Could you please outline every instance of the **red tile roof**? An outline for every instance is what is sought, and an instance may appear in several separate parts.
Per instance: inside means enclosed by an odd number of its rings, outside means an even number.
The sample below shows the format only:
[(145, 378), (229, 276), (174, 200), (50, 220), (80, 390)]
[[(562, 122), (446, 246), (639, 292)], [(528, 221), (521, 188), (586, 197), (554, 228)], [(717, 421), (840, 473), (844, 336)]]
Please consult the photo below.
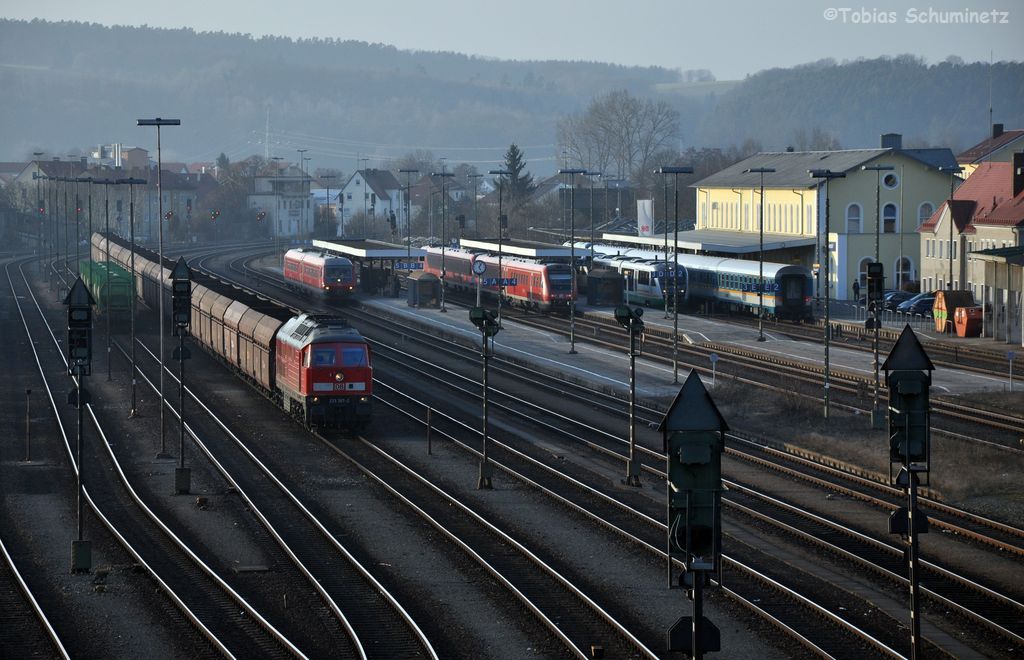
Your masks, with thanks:
[(1004, 132), (997, 137), (987, 139), (957, 155), (957, 162), (961, 164), (971, 164), (979, 161), (993, 152), (1001, 148), (1009, 143), (1024, 137), (1024, 130), (1011, 130)]
[(1004, 201), (997, 206), (993, 211), (983, 218), (975, 220), (976, 224), (988, 225), (1011, 226), (1015, 226), (1019, 224), (1024, 224), (1024, 190), (1015, 197)]
[[(974, 233), (970, 225), (989, 215), (999, 204), (1009, 199), (1012, 194), (1012, 164), (1005, 162), (987, 162), (981, 164), (955, 191), (953, 197), (953, 219), (961, 233)], [(948, 201), (941, 205), (919, 229), (920, 232), (930, 231), (934, 233), (938, 223), (948, 205)]]

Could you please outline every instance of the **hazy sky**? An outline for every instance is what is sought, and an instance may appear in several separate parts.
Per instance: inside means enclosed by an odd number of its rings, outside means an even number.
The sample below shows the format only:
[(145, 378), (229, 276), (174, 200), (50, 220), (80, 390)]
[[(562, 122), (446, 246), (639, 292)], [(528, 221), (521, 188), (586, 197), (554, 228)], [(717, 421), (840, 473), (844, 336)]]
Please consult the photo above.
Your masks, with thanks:
[(143, 25), (300, 37), (329, 37), (390, 44), (403, 49), (450, 51), (508, 59), (594, 60), (629, 65), (654, 65), (682, 69), (710, 69), (719, 80), (738, 78), (761, 69), (798, 64), (829, 57), (839, 60), (910, 53), (935, 63), (954, 53), (967, 61), (988, 61), (992, 51), (995, 60), (1024, 60), (1024, 0), (992, 0), (983, 4), (969, 0), (905, 0), (869, 2), (822, 0), (713, 0), (699, 3), (682, 0), (433, 0), (357, 0), (175, 0), (171, 2), (48, 0), (44, 3), (20, 3), (16, 6), (0, 6), (0, 15), (7, 18), (86, 21), (104, 24)]

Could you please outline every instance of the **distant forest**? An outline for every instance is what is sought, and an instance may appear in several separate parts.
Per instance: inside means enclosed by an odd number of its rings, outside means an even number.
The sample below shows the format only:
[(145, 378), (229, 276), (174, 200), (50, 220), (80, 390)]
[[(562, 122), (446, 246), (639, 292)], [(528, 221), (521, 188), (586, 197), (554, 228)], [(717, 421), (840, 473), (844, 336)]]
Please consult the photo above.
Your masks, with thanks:
[(531, 171), (544, 175), (558, 167), (555, 144), (558, 119), (586, 108), (595, 96), (616, 90), (669, 102), (680, 114), (679, 150), (755, 143), (768, 150), (794, 146), (815, 130), (845, 147), (873, 147), (882, 132), (902, 132), (908, 145), (968, 147), (988, 134), (989, 75), (992, 79), (994, 120), (1014, 129), (1024, 127), (1024, 67), (1021, 63), (965, 64), (955, 58), (931, 66), (912, 56), (840, 63), (828, 60), (789, 69), (766, 70), (733, 84), (715, 83), (708, 72), (621, 66), (594, 62), (504, 61), (446, 52), (408, 52), (385, 45), (325, 39), (254, 38), (248, 35), (62, 22), (0, 20), (0, 160), (22, 160), (38, 149), (54, 153), (111, 142), (152, 146), (155, 137), (134, 126), (136, 117), (181, 117), (183, 125), (166, 134), (167, 160), (211, 161), (222, 151), (234, 159), (262, 153), (269, 107), (273, 154), (294, 160), (296, 147), (309, 147), (316, 166), (354, 168), (360, 156), (371, 158), (371, 166), (422, 148), (487, 169), (513, 141), (522, 146)]

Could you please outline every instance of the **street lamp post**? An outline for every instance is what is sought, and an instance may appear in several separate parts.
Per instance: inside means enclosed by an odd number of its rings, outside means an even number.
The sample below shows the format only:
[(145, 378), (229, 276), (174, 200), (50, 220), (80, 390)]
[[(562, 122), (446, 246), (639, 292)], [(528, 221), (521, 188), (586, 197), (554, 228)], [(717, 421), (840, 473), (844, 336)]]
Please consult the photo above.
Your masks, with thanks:
[(44, 245), (45, 241), (43, 220), (44, 212), (40, 188), (41, 171), (39, 168), (39, 158), (44, 152), (32, 152), (35, 159), (36, 171), (33, 171), (33, 177), (36, 181), (37, 202), (36, 207), (39, 218), (37, 245), (37, 253), (42, 257), (44, 250)]
[(454, 177), (454, 173), (449, 173), (445, 171), (445, 163), (442, 158), (442, 172), (432, 172), (430, 177), (441, 177), (441, 183), (441, 254), (442, 258), (441, 267), (441, 283), (440, 312), (445, 313), (448, 312), (445, 305), (446, 271), (446, 244), (447, 240), (446, 235), (446, 200), (447, 196), (445, 186), (445, 179)]
[[(153, 119), (137, 119), (137, 126), (155, 126), (157, 130), (157, 147), (158, 159), (157, 180), (158, 202), (158, 244), (160, 261), (161, 277), (160, 287), (161, 293), (158, 304), (159, 328), (159, 355), (160, 373), (159, 382), (160, 434), (160, 451), (156, 458), (171, 458), (166, 449), (165, 427), (166, 423), (165, 418), (164, 377), (164, 338), (166, 321), (164, 315), (163, 277), (162, 273), (164, 265), (163, 222), (162, 158), (161, 127), (166, 126), (180, 126), (180, 119), (166, 119), (158, 117)], [(133, 370), (133, 382), (135, 376)]]
[(598, 178), (602, 177), (602, 173), (598, 171), (587, 171), (586, 175), (589, 177), (590, 185), (590, 268), (593, 269), (593, 264), (595, 253), (594, 249), (595, 237), (594, 199), (594, 177)]
[(320, 180), (326, 182), (326, 189), (327, 193), (325, 217), (324, 222), (327, 227), (330, 227), (333, 214), (331, 206), (330, 184), (330, 180), (335, 179), (336, 175), (325, 174), (320, 176)]
[[(110, 268), (109, 245), (110, 237), (109, 214), (109, 185), (116, 183), (110, 179), (96, 180), (96, 183), (104, 185), (105, 197), (105, 231), (106, 241), (105, 260), (106, 280), (105, 278), (107, 299), (109, 304), (110, 281), (111, 273)], [(111, 315), (108, 310), (106, 315), (107, 380), (111, 381)], [(135, 292), (133, 287), (132, 295), (134, 296)], [(90, 233), (90, 243), (91, 241), (91, 231)]]
[[(300, 188), (300, 193), (303, 192), (305, 177), (305, 172), (304, 167), (305, 159), (304, 154), (309, 150), (305, 148), (295, 149), (299, 155), (297, 161), (300, 172), (299, 176)], [(299, 223), (300, 225), (304, 224), (305, 214), (305, 209), (306, 201), (304, 200), (300, 209), (300, 218)], [(300, 231), (296, 231), (296, 235), (298, 235)]]
[[(873, 371), (874, 379), (872, 417), (872, 428), (878, 430), (884, 428), (886, 421), (884, 412), (880, 407), (879, 342), (880, 322), (879, 317), (878, 300), (871, 297), (871, 283), (868, 281), (868, 300), (872, 313), (873, 335)], [(882, 171), (891, 171), (895, 169), (893, 165), (863, 165), (861, 171), (876, 171), (876, 220), (874, 250), (874, 263), (880, 263), (880, 178)], [(858, 282), (860, 276), (858, 271)]]
[(135, 417), (137, 410), (137, 403), (136, 388), (137, 384), (136, 369), (136, 296), (135, 239), (134, 230), (135, 226), (134, 219), (134, 185), (147, 185), (147, 180), (129, 177), (116, 180), (117, 184), (121, 185), (125, 184), (129, 185), (129, 229), (130, 263), (132, 294), (130, 298), (130, 349), (131, 371), (131, 401), (129, 417)]
[(473, 203), (473, 220), (474, 230), (477, 238), (480, 238), (478, 220), (478, 183), (483, 174), (479, 173), (472, 173), (467, 176), (473, 180), (474, 192)]
[(63, 183), (64, 213), (64, 246), (65, 250), (64, 255), (64, 271), (66, 274), (69, 270), (68, 262), (70, 253), (69, 234), (70, 223), (69, 216), (68, 193), (68, 185), (71, 180), (71, 177), (63, 176), (58, 179)]
[(70, 180), (74, 182), (75, 222), (76, 233), (75, 236), (75, 250), (74, 273), (76, 276), (80, 276), (80, 226), (81, 202), (79, 188), (78, 184), (89, 181), (84, 177), (79, 177), (75, 176)]
[(362, 221), (363, 237), (365, 240), (368, 236), (368, 225), (366, 216), (367, 214), (367, 201), (369, 194), (367, 189), (368, 185), (365, 174), (366, 172), (366, 164), (369, 159), (364, 157), (358, 159), (361, 165), (361, 169), (359, 171), (362, 178), (363, 196), (363, 212)]
[(953, 231), (954, 225), (952, 201), (955, 189), (957, 174), (963, 171), (963, 167), (958, 165), (956, 166), (941, 166), (937, 169), (942, 172), (950, 172), (950, 190), (949, 201), (947, 205), (949, 212), (949, 244), (947, 254), (949, 261), (949, 278), (947, 284), (947, 290), (952, 290), (953, 280), (953, 245), (954, 235)]
[(569, 354), (576, 354), (575, 347), (575, 307), (577, 294), (576, 289), (576, 283), (577, 275), (575, 257), (575, 175), (580, 174), (586, 174), (587, 170), (579, 168), (559, 169), (560, 174), (570, 174), (570, 260), (571, 282), (569, 307), (570, 313), (570, 349)]
[(504, 281), (502, 267), (502, 255), (503, 257), (502, 243), (504, 218), (502, 214), (502, 200), (504, 177), (510, 177), (513, 173), (506, 169), (495, 169), (489, 171), (489, 174), (498, 176), (499, 192), (498, 223), (498, 289), (497, 321), (499, 328), (501, 325), (501, 315), (504, 286)]
[(312, 160), (311, 156), (302, 158), (305, 170), (302, 174), (301, 184), (300, 187), (304, 197), (303, 205), (300, 211), (300, 222), (301, 226), (296, 233), (296, 238), (301, 234), (305, 235), (305, 217), (310, 214), (305, 211), (310, 203), (311, 193), (311, 181), (312, 177), (309, 174), (309, 167), (308, 162)]
[(830, 221), (829, 192), (828, 183), (833, 179), (846, 177), (845, 172), (834, 172), (828, 169), (812, 169), (807, 171), (812, 179), (825, 180), (825, 226), (824, 230), (825, 236), (825, 313), (824, 336), (824, 418), (829, 419), (830, 399), (829, 395), (830, 379), (830, 338), (831, 334), (830, 319), (830, 271), (831, 251), (829, 245)]
[(673, 383), (678, 383), (678, 367), (679, 363), (678, 356), (678, 296), (680, 287), (678, 282), (679, 268), (678, 258), (679, 250), (678, 242), (679, 228), (679, 211), (678, 174), (693, 174), (693, 168), (689, 166), (663, 166), (656, 171), (663, 175), (672, 174), (674, 181), (673, 185), (674, 205), (674, 242), (673, 274), (672, 278), (673, 286)]
[(775, 173), (775, 168), (751, 168), (744, 170), (744, 173), (758, 173), (760, 177), (759, 232), (759, 270), (758, 293), (759, 304), (758, 323), (758, 342), (765, 342), (765, 337), (763, 331), (764, 310), (763, 301), (764, 286), (763, 267), (764, 262), (763, 247), (763, 234), (764, 196), (764, 173)]
[(407, 174), (407, 183), (405, 193), (405, 212), (407, 239), (407, 261), (411, 262), (411, 174), (419, 174), (419, 170), (414, 168), (401, 168), (398, 172)]
[[(665, 273), (663, 285), (668, 283), (668, 260), (669, 255), (668, 236), (668, 179), (663, 177), (663, 197), (664, 227), (664, 261)], [(663, 286), (664, 304), (664, 319), (669, 319), (669, 299), (667, 286)]]

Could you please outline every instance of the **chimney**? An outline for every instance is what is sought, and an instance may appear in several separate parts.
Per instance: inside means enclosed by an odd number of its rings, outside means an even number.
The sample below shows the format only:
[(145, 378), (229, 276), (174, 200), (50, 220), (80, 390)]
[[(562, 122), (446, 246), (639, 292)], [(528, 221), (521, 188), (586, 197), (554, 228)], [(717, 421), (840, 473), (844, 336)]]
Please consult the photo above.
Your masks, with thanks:
[(992, 139), (1000, 137), (1004, 132), (1004, 124), (1000, 123), (993, 123), (992, 126)]
[(891, 149), (895, 151), (898, 151), (902, 149), (902, 135), (897, 133), (887, 133), (881, 135), (881, 149)]
[(1024, 152), (1018, 152), (1013, 154), (1012, 167), (1012, 187), (1013, 197), (1015, 197), (1024, 191)]

